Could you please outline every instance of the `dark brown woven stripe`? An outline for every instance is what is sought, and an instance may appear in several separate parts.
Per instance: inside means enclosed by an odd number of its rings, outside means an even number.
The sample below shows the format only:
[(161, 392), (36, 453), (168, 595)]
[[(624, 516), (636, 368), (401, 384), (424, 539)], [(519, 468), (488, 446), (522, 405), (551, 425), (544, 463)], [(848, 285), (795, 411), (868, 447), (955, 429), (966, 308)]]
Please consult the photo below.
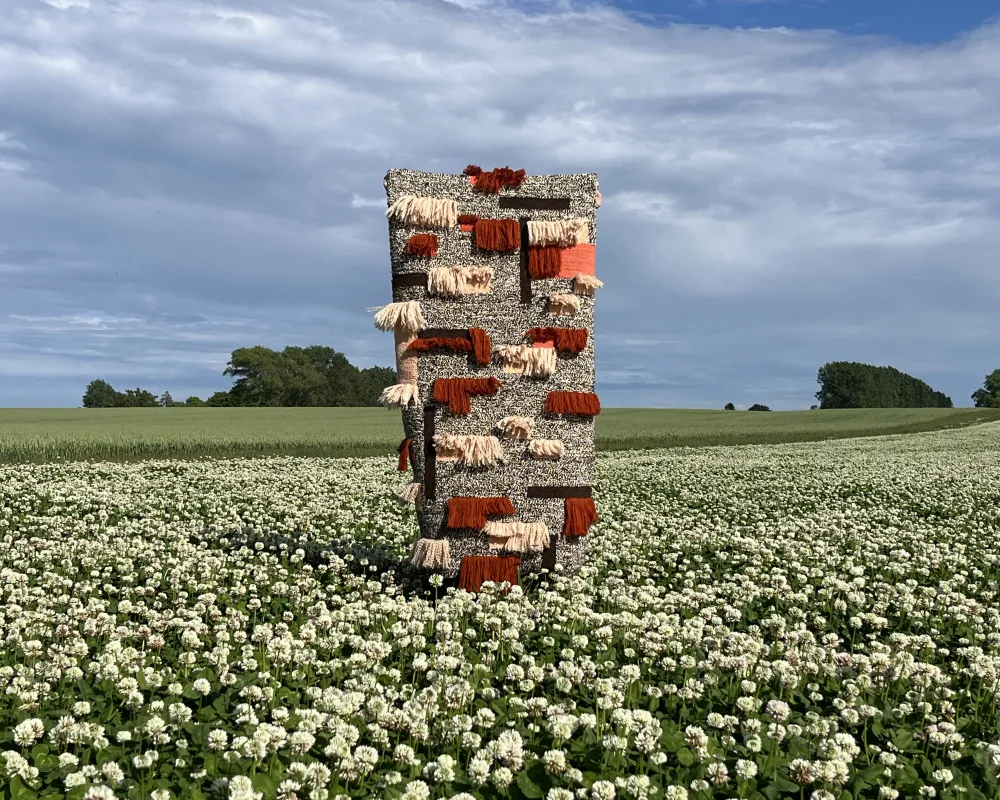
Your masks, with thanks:
[(522, 304), (530, 304), (532, 297), (532, 283), (528, 268), (529, 252), (528, 248), (529, 240), (527, 227), (529, 220), (525, 217), (520, 218), (521, 231), (520, 270), (520, 300)]
[(556, 210), (570, 210), (570, 198), (547, 198), (512, 196), (501, 196), (499, 199), (499, 209)]
[(527, 497), (535, 499), (568, 498), (588, 498), (592, 497), (592, 486), (535, 486), (527, 488)]
[(408, 273), (394, 274), (392, 277), (392, 289), (408, 287), (427, 288), (428, 276), (426, 272), (419, 272), (417, 273)]
[(471, 339), (468, 329), (429, 328), (421, 330), (418, 334), (418, 338), (424, 339), (435, 338), (454, 338)]
[(424, 422), (423, 431), (425, 446), (424, 473), (424, 497), (429, 500), (434, 500), (436, 496), (436, 462), (437, 452), (433, 441), (435, 433), (435, 407), (427, 404), (424, 409)]

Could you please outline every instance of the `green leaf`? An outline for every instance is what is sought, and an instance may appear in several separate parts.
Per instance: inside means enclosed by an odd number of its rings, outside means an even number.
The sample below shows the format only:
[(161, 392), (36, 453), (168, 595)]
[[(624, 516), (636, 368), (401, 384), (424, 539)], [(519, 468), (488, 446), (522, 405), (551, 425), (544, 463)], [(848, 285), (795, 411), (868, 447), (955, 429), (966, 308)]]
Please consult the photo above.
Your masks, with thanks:
[(524, 797), (534, 799), (543, 797), (544, 793), (541, 787), (534, 783), (525, 771), (521, 771), (516, 778), (516, 782)]
[(20, 777), (15, 775), (11, 778), (9, 786), (10, 796), (12, 800), (34, 800), (37, 796), (36, 792), (24, 783)]
[(694, 754), (689, 748), (683, 748), (678, 751), (677, 755), (678, 761), (682, 766), (689, 767), (695, 763), (696, 759)]

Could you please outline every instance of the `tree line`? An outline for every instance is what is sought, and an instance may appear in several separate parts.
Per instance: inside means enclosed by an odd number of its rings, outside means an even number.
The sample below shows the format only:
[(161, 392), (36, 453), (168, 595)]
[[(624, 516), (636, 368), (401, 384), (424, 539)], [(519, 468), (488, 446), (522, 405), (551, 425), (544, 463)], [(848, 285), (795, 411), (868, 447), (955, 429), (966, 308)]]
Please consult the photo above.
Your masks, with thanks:
[(362, 369), (351, 364), (344, 354), (325, 346), (315, 345), (307, 347), (288, 347), (279, 352), (263, 346), (234, 349), (223, 375), (234, 378), (233, 386), (229, 390), (216, 392), (205, 400), (193, 395), (182, 401), (175, 401), (168, 391), (158, 396), (148, 390), (139, 388), (118, 392), (105, 380), (94, 380), (87, 387), (83, 397), (83, 406), (88, 408), (197, 406), (236, 407), (375, 406), (383, 389), (397, 382), (394, 369), (378, 366)]

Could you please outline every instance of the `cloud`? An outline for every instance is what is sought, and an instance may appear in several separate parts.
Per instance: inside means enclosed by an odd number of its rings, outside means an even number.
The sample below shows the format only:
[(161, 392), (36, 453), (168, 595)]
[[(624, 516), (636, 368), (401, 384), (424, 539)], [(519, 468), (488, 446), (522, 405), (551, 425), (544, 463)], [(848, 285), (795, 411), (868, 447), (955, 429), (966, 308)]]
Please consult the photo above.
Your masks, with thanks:
[(834, 358), (889, 364), (914, 373), (962, 403), (995, 363), (990, 343), (998, 291), (995, 255), (1000, 245), (1000, 86), (994, 77), (1000, 26), (990, 25), (951, 43), (917, 46), (790, 29), (742, 31), (680, 25), (650, 28), (603, 4), (305, 0), (290, 7), (249, 0), (39, 2), (7, 0), (0, 11), (0, 172), (0, 348), (9, 353), (0, 404), (76, 404), (88, 377), (116, 375), (125, 385), (226, 387), (221, 371), (233, 347), (328, 343), (361, 364), (391, 363), (392, 343), (374, 330), (365, 308), (387, 302), (389, 279), (382, 178), (391, 166), (457, 172), (467, 164), (524, 166), (529, 172), (595, 171), (605, 197), (599, 220), (598, 386), (606, 405), (720, 406), (728, 400), (795, 408), (810, 404), (817, 367)]

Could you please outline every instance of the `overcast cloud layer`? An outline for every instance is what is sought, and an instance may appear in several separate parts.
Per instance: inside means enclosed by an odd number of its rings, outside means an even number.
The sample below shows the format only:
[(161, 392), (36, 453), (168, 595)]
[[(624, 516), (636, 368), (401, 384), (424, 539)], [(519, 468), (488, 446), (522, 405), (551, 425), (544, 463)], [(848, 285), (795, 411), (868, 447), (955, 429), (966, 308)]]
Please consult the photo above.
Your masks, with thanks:
[(1000, 239), (1000, 24), (948, 43), (918, 46), (819, 32), (645, 26), (608, 7), (574, 11), (567, 3), (532, 2), (527, 10), (471, 0), (307, 0), (293, 4), (188, 0), (3, 0), (0, 20), (0, 406), (73, 406), (93, 377), (184, 397), (229, 387), (221, 373), (234, 347), (328, 344), (361, 365), (392, 364), (392, 337), (374, 330), (368, 308), (391, 300), (382, 178), (390, 167), (459, 173), (466, 164), (523, 167), (530, 173), (597, 172), (605, 202), (599, 214), (597, 345), (598, 389), (606, 406), (718, 407), (763, 402), (777, 409), (806, 408), (814, 401), (816, 369), (830, 359), (891, 365), (924, 379), (962, 406), (1000, 360), (996, 344)]

